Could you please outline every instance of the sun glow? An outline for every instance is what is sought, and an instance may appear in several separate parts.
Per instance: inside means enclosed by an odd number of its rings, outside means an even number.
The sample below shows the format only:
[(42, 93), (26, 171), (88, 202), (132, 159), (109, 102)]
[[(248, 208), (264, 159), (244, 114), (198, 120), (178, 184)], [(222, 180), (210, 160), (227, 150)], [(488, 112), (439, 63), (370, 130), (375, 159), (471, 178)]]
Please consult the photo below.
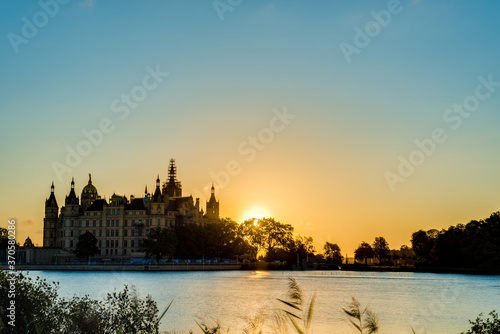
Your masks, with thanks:
[(250, 219), (254, 219), (254, 226), (255, 224), (256, 226), (258, 219), (261, 219), (265, 217), (270, 217), (269, 211), (265, 208), (261, 206), (254, 206), (245, 211), (241, 218), (241, 222)]

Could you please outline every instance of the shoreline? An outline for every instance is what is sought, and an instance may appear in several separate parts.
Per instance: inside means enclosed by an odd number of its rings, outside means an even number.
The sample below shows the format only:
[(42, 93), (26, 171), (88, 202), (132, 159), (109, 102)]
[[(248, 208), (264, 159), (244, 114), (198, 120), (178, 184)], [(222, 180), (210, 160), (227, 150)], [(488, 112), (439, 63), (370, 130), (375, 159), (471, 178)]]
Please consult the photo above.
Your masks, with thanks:
[[(339, 265), (311, 263), (302, 266), (271, 263), (229, 264), (224, 264), (219, 264), (31, 264), (19, 265), (15, 270), (22, 271), (84, 271), (88, 272), (97, 271), (130, 271), (153, 272), (175, 272), (198, 271), (228, 271), (251, 270), (274, 271), (278, 270), (287, 271), (355, 271), (378, 272), (407, 272), (424, 273), (478, 275), (496, 276), (500, 275), (499, 271), (475, 269), (471, 268), (418, 267), (400, 267), (378, 266), (348, 265)], [(7, 266), (1, 263), (0, 270), (7, 270)]]

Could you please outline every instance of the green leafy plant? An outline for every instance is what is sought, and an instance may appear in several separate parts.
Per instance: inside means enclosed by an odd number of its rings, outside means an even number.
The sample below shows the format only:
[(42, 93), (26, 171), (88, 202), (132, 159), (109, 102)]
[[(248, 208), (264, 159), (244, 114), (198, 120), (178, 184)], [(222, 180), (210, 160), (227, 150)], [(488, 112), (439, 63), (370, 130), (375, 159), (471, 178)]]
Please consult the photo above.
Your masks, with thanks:
[(466, 332), (461, 334), (500, 334), (500, 320), (497, 313), (494, 310), (489, 313), (492, 319), (488, 318), (484, 319), (481, 312), (474, 322), (469, 319), (469, 323), (473, 326)]

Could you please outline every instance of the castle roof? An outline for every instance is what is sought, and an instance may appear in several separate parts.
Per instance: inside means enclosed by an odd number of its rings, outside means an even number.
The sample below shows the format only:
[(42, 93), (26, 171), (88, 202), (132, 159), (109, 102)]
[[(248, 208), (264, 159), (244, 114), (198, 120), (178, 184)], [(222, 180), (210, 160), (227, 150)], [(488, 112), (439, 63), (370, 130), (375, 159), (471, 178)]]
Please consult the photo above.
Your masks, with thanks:
[(105, 199), (97, 199), (85, 210), (88, 211), (102, 211), (104, 207), (104, 205), (107, 205), (107, 203)]
[(145, 200), (142, 198), (137, 198), (133, 200), (130, 203), (125, 206), (125, 210), (146, 210), (147, 208), (147, 206)]

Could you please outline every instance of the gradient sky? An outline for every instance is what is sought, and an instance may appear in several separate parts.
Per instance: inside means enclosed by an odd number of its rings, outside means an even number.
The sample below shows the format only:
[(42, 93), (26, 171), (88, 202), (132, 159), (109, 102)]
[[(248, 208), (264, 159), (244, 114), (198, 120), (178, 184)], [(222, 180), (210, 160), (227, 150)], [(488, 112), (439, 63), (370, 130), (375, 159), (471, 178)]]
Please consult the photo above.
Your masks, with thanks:
[[(78, 194), (87, 182), (89, 172), (101, 196), (110, 197), (113, 193), (142, 195), (146, 184), (153, 191), (157, 173), (166, 180), (169, 159), (175, 157), (184, 194), (202, 195), (213, 180), (212, 174), (225, 170), (229, 161), (237, 161), (241, 170), (224, 184), (217, 184), (216, 194), (221, 203), (221, 215), (240, 222), (255, 215), (266, 215), (294, 225), (298, 233), (314, 237), (318, 251), (325, 241), (339, 243), (343, 253), (351, 254), (361, 241), (372, 242), (376, 236), (384, 236), (392, 249), (409, 243), (411, 233), (419, 229), (441, 228), (486, 217), (500, 209), (500, 130), (500, 86), (455, 130), (442, 118), (446, 111), (475, 93), (479, 76), (500, 82), (500, 41), (498, 37), (500, 4), (492, 1), (400, 1), (400, 11), (377, 33), (371, 11), (387, 10), (389, 1), (243, 1), (220, 18), (211, 1), (70, 1), (44, 22), (39, 1), (0, 1), (0, 150), (2, 158), (0, 168), (0, 226), (7, 226), (7, 219), (16, 218), (18, 239), (22, 243), (28, 235), (41, 246), (45, 199), (54, 180), (59, 207), (63, 205), (74, 175)], [(383, 173), (397, 172), (400, 156), (407, 158), (417, 147), (414, 141), (430, 137), (433, 130), (441, 127), (447, 136), (404, 183), (398, 183), (392, 192)], [(65, 164), (67, 146), (74, 148), (85, 138), (81, 131), (94, 129), (107, 117), (115, 127), (80, 163), (59, 178), (53, 168), (54, 161)], [(123, 120), (112, 108), (113, 102), (142, 84), (144, 76), (157, 67), (170, 74)], [(296, 116), (251, 158), (240, 150), (249, 148), (248, 136), (265, 135), (277, 109)], [(355, 46), (356, 26), (376, 36), (347, 62), (341, 49), (341, 42)], [(40, 28), (15, 49), (11, 42), (13, 34), (23, 37), (23, 25), (37, 18)]]

